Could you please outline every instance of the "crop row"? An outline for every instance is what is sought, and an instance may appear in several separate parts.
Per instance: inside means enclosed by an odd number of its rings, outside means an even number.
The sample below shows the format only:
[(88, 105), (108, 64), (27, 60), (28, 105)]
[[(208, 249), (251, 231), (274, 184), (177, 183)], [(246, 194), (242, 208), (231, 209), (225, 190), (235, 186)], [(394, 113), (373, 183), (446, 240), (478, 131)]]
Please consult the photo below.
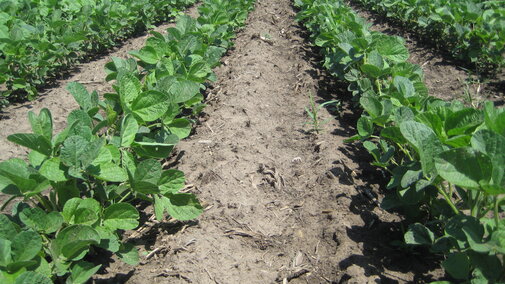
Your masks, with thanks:
[(356, 0), (356, 1), (381, 14), (398, 21), (404, 26), (433, 41), (451, 53), (454, 57), (475, 65), (482, 70), (494, 72), (505, 65), (505, 9), (503, 1), (482, 1), (476, 0), (468, 1), (434, 0)]
[(78, 1), (56, 1), (44, 0), (8, 1), (2, 0), (0, 4), (0, 109), (10, 102), (27, 99), (34, 99), (37, 95), (37, 87), (46, 83), (48, 77), (57, 75), (87, 55), (99, 52), (106, 48), (112, 47), (116, 42), (124, 39), (132, 34), (142, 31), (154, 23), (175, 15), (180, 9), (194, 3), (196, 0), (172, 0), (168, 1), (146, 0), (136, 0), (132, 1), (120, 0), (108, 1), (100, 0)]
[(470, 280), (474, 283), (491, 283), (505, 281), (505, 220), (503, 216), (505, 209), (505, 109), (494, 107), (492, 102), (485, 102), (483, 110), (467, 107), (458, 101), (447, 102), (428, 95), (420, 66), (407, 62), (409, 54), (402, 38), (371, 31), (370, 24), (355, 14), (342, 0), (298, 0), (294, 2), (301, 10), (297, 16), (313, 34), (313, 39), (325, 57), (324, 64), (330, 73), (349, 83), (348, 89), (362, 108), (363, 112), (357, 123), (357, 135), (347, 141), (359, 141), (373, 157), (373, 164), (386, 170), (391, 175), (386, 194), (381, 205), (384, 209), (401, 211), (405, 215), (409, 225), (404, 235), (404, 247), (422, 246), (429, 248), (431, 252), (443, 256), (442, 266), (453, 280)]
[(142, 49), (129, 53), (136, 58), (120, 59), (115, 57), (106, 66), (109, 81), (114, 81), (114, 92), (103, 94), (102, 100), (96, 91), (89, 93), (80, 83), (71, 83), (66, 87), (80, 106), (68, 115), (66, 129), (53, 136), (53, 121), (49, 109), (42, 109), (38, 115), (32, 112), (27, 113), (34, 133), (12, 134), (8, 140), (30, 149), (27, 161), (15, 158), (0, 163), (0, 191), (4, 194), (13, 196), (1, 208), (16, 198), (22, 198), (23, 202), (14, 205), (11, 214), (0, 214), (0, 283), (50, 283), (67, 279), (65, 283), (85, 283), (102, 267), (87, 261), (106, 250), (130, 265), (137, 265), (139, 256), (135, 247), (122, 239), (122, 232), (138, 227), (140, 214), (135, 206), (140, 202), (153, 204), (156, 218), (161, 221), (167, 215), (178, 220), (188, 220), (198, 217), (203, 210), (195, 195), (181, 191), (185, 185), (184, 173), (178, 170), (163, 168), (162, 163), (171, 153), (177, 142), (191, 134), (192, 118), (204, 108), (202, 91), (215, 77), (212, 68), (218, 65), (221, 57), (232, 44), (230, 40), (234, 37), (234, 31), (244, 23), (255, 1), (249, 0), (206, 0), (198, 9), (200, 15), (197, 20), (185, 15), (179, 16), (175, 27), (168, 29), (166, 35), (154, 32)]

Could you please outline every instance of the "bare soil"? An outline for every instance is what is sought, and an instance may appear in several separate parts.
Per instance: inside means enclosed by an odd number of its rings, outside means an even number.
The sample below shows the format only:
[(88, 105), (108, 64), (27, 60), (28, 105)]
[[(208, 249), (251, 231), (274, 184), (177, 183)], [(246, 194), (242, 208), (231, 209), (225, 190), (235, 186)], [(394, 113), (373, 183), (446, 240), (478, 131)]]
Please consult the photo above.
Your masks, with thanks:
[[(238, 33), (234, 48), (223, 58), (223, 65), (216, 69), (218, 80), (206, 93), (208, 107), (204, 111), (192, 136), (179, 143), (170, 164), (186, 173), (189, 191), (196, 193), (206, 208), (204, 214), (195, 221), (181, 222), (170, 220), (155, 222), (152, 218), (152, 207), (143, 208), (145, 225), (127, 234), (127, 238), (138, 246), (141, 252), (141, 265), (134, 268), (104, 254), (95, 256), (93, 260), (105, 264), (93, 281), (97, 283), (365, 283), (386, 283), (427, 282), (444, 277), (436, 259), (424, 252), (397, 249), (391, 242), (402, 238), (401, 217), (378, 208), (388, 178), (370, 165), (370, 156), (357, 145), (347, 145), (343, 141), (354, 134), (356, 122), (360, 114), (352, 105), (349, 94), (319, 67), (320, 59), (308, 45), (305, 32), (294, 20), (296, 13), (289, 0), (259, 0), (244, 29)], [(60, 87), (49, 90), (39, 100), (8, 108), (0, 122), (0, 160), (22, 156), (26, 151), (5, 141), (8, 134), (30, 131), (25, 112), (49, 107), (56, 121), (56, 131), (62, 130), (65, 125), (64, 117), (77, 105), (64, 89), (66, 82), (79, 81), (101, 93), (111, 90), (102, 67), (109, 59), (105, 57), (96, 61), (80, 65), (73, 76), (60, 82)], [(318, 102), (336, 98), (342, 102), (337, 112), (322, 108), (318, 120), (324, 122), (320, 133), (312, 132), (309, 118), (303, 110), (310, 104), (309, 93), (315, 94)], [(142, 47), (147, 35), (130, 41), (109, 56), (125, 57), (128, 51)], [(426, 68), (429, 88), (438, 88), (437, 78), (436, 68)], [(415, 51), (415, 46), (409, 44), (414, 60), (434, 61), (423, 50)], [(156, 30), (163, 31), (168, 26), (161, 26)], [(189, 13), (196, 14), (194, 7)]]

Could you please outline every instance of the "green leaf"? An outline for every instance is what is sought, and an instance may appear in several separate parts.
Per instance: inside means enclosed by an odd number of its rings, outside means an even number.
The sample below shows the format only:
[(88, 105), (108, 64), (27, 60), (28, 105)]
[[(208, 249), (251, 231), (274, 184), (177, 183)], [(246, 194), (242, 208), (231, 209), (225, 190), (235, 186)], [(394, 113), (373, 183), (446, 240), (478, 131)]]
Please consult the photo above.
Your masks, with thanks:
[(87, 251), (90, 245), (98, 245), (100, 241), (100, 237), (97, 231), (91, 227), (86, 225), (72, 225), (67, 227), (58, 233), (56, 237), (53, 241), (51, 247), (56, 256), (62, 256), (69, 260), (75, 260), (82, 257), (83, 252)]
[(75, 263), (72, 268), (70, 272), (71, 272), (70, 278), (72, 282), (70, 283), (75, 284), (83, 284), (85, 283), (100, 269), (101, 265), (94, 266), (93, 264), (85, 261), (80, 261), (76, 263)]
[(203, 209), (196, 197), (192, 194), (184, 193), (179, 193), (173, 194), (169, 193), (162, 197), (166, 202), (165, 206), (169, 214), (175, 219), (183, 221), (184, 220), (189, 220), (197, 218), (203, 211)]
[(373, 134), (373, 123), (369, 118), (365, 116), (361, 116), (359, 120), (358, 121), (357, 126), (358, 134), (362, 137), (368, 137)]
[(409, 230), (405, 233), (404, 237), (405, 241), (407, 244), (418, 245), (430, 245), (434, 243), (434, 233), (426, 227), (420, 223), (416, 223), (414, 224), (409, 225)]
[(41, 135), (29, 133), (21, 133), (17, 134), (9, 135), (6, 139), (9, 141), (39, 152), (47, 156), (50, 156), (52, 151), (52, 146), (48, 139)]
[(449, 275), (456, 279), (467, 279), (470, 273), (470, 262), (468, 256), (464, 253), (459, 252), (453, 253), (448, 255), (447, 259), (442, 262), (442, 265)]
[(158, 183), (160, 191), (162, 194), (171, 193), (175, 193), (177, 192), (184, 187), (185, 183), (185, 177), (184, 172), (178, 170), (172, 169), (168, 169), (170, 170), (163, 171), (160, 178)]
[(148, 122), (153, 121), (163, 116), (171, 103), (167, 94), (152, 90), (144, 92), (133, 101), (131, 107), (133, 114), (140, 118), (144, 121)]
[(132, 115), (129, 114), (124, 117), (122, 122), (121, 125), (121, 131), (120, 135), (121, 139), (121, 147), (129, 147), (132, 143), (134, 140), (139, 128), (139, 126), (136, 120)]
[(123, 182), (128, 180), (128, 176), (126, 170), (112, 162), (104, 162), (106, 163), (101, 163), (88, 168), (89, 173), (101, 180), (113, 182)]
[(101, 211), (101, 207), (100, 203), (96, 200), (91, 198), (84, 199), (78, 198), (72, 198), (67, 201), (64, 206), (62, 213), (63, 218), (64, 218), (66, 223), (71, 224), (82, 224), (91, 225), (99, 220), (99, 215)]
[(20, 220), (26, 225), (34, 230), (48, 234), (55, 232), (60, 229), (63, 223), (63, 216), (59, 212), (55, 211), (48, 213), (37, 207), (33, 208), (27, 208), (23, 209), (19, 215)]
[(135, 77), (132, 73), (126, 72), (120, 72), (117, 77), (118, 87), (118, 92), (120, 96), (120, 100), (126, 109), (130, 109), (131, 103), (138, 97), (141, 92), (141, 84), (137, 77)]
[(444, 150), (443, 146), (436, 135), (433, 130), (429, 128), (425, 125), (421, 123), (413, 121), (405, 121), (400, 124), (400, 130), (405, 139), (411, 144), (412, 144), (419, 154), (424, 175), (433, 174), (436, 172), (434, 157), (438, 154)]
[(104, 225), (110, 229), (114, 230), (119, 229), (127, 230), (136, 228), (138, 225), (139, 214), (135, 207), (127, 203), (117, 203), (112, 205), (105, 209), (104, 214), (103, 220)]
[(41, 274), (34, 271), (26, 271), (19, 275), (16, 279), (15, 284), (52, 284), (53, 282), (46, 276)]
[(104, 226), (99, 226), (95, 228), (99, 234), (100, 236), (100, 243), (98, 246), (109, 251), (113, 252), (117, 252), (120, 248), (120, 244), (118, 236), (110, 229)]
[(475, 132), (471, 139), (471, 144), (473, 148), (481, 152), (486, 154), (491, 159), (492, 167), (492, 180), (491, 184), (504, 188), (502, 192), (494, 193), (490, 193), (493, 194), (504, 193), (505, 189), (505, 177), (504, 179), (505, 171), (505, 138), (500, 135), (488, 130), (482, 130)]
[(380, 35), (374, 42), (374, 46), (377, 50), (383, 57), (388, 59), (393, 62), (398, 63), (405, 62), (409, 57), (409, 53), (407, 48), (404, 43), (404, 40), (400, 37), (394, 36)]
[(8, 240), (3, 238), (0, 238), (0, 267), (4, 267), (6, 266), (12, 262), (11, 253), (11, 241)]
[(129, 54), (140, 59), (142, 61), (148, 64), (156, 64), (159, 60), (159, 56), (158, 56), (156, 51), (154, 47), (148, 46), (144, 46), (138, 51), (130, 51)]
[(42, 248), (42, 240), (39, 234), (34, 231), (29, 230), (27, 231), (23, 231), (16, 235), (16, 236), (12, 241), (11, 246), (11, 250), (13, 261), (17, 262), (30, 261), (39, 253)]
[(80, 159), (82, 168), (85, 168), (89, 166), (99, 155), (101, 151), (102, 147), (104, 147), (105, 143), (105, 137), (101, 137), (87, 144), (80, 155)]
[(0, 238), (2, 238), (8, 240), (13, 240), (16, 235), (18, 234), (18, 230), (16, 226), (6, 215), (2, 214), (0, 214)]
[(486, 155), (476, 151), (474, 149), (467, 147), (448, 150), (439, 154), (438, 154), (435, 160), (435, 165), (439, 175), (451, 183), (468, 189), (479, 189), (482, 183), (488, 183), (491, 177), (492, 170), (490, 158)]
[[(165, 209), (166, 211), (165, 204), (166, 202), (156, 194), (154, 194), (154, 208), (156, 219), (156, 220), (160, 221), (163, 220), (164, 214)], [(10, 245), (9, 248), (10, 250)]]
[(48, 180), (56, 182), (62, 182), (68, 180), (65, 169), (63, 165), (58, 157), (55, 157), (45, 161), (42, 165), (39, 170), (40, 174), (47, 178)]
[(96, 100), (91, 96), (83, 85), (77, 82), (71, 82), (69, 83), (68, 83), (66, 88), (74, 98), (81, 108), (86, 112), (97, 105), (98, 101), (96, 98)]
[(375, 97), (369, 96), (364, 96), (360, 98), (360, 103), (365, 110), (372, 118), (376, 118), (380, 116), (382, 113), (382, 105), (380, 101)]
[(178, 139), (183, 139), (189, 136), (190, 133), (192, 128), (191, 123), (188, 119), (184, 118), (176, 118), (178, 119), (174, 119), (171, 123), (167, 125), (171, 133), (176, 135), (180, 138)]
[(133, 189), (140, 192), (147, 194), (151, 193), (155, 193), (159, 191), (158, 187), (158, 183), (161, 177), (161, 164), (157, 160), (153, 159), (149, 159), (143, 161), (138, 164), (136, 170), (134, 174), (134, 180)]
[(138, 251), (132, 244), (128, 243), (122, 245), (120, 249), (116, 254), (122, 261), (130, 265), (135, 266), (139, 263), (139, 256)]
[(52, 138), (53, 130), (52, 116), (50, 112), (47, 108), (43, 108), (40, 112), (38, 117), (34, 112), (30, 111), (28, 115), (32, 130), (35, 134), (40, 135), (44, 137), (50, 142)]
[(84, 152), (84, 150), (88, 143), (84, 138), (80, 136), (74, 135), (75, 136), (68, 137), (63, 144), (60, 153), (61, 161), (66, 165), (70, 167), (81, 168), (81, 157)]
[(448, 135), (456, 135), (465, 134), (469, 130), (475, 129), (478, 126), (483, 123), (484, 119), (482, 111), (471, 108), (467, 108), (450, 114), (447, 118), (445, 122), (445, 128)]
[(46, 179), (32, 168), (27, 166), (26, 162), (20, 159), (14, 158), (0, 163), (0, 176), (2, 176), (2, 182), (6, 185), (11, 184), (15, 185), (20, 192), (27, 197), (32, 196), (45, 190), (49, 185), (49, 181)]
[(396, 76), (393, 81), (393, 84), (402, 96), (405, 98), (413, 97), (415, 94), (415, 89), (413, 83), (407, 78), (400, 76)]
[(197, 83), (190, 80), (181, 80), (173, 83), (168, 90), (171, 95), (172, 99), (174, 103), (182, 103), (188, 101), (200, 92), (200, 85)]

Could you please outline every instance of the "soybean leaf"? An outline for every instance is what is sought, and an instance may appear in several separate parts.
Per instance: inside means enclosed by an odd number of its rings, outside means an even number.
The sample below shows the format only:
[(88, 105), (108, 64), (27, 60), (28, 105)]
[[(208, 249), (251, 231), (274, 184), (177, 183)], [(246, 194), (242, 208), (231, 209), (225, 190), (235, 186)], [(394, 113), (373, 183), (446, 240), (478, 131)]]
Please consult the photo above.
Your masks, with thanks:
[(44, 212), (41, 208), (36, 207), (34, 208), (27, 208), (23, 209), (19, 215), (20, 220), (26, 225), (34, 230), (48, 234), (55, 232), (60, 229), (64, 221), (62, 216), (59, 212), (55, 211), (48, 213)]
[(362, 137), (368, 137), (373, 134), (373, 123), (368, 117), (362, 116), (358, 121), (357, 126), (358, 134)]
[(134, 117), (130, 114), (129, 114), (124, 117), (122, 122), (121, 125), (121, 131), (120, 135), (121, 139), (121, 147), (129, 147), (134, 140), (139, 128), (139, 126), (137, 122)]
[(8, 240), (13, 240), (13, 238), (17, 235), (18, 231), (18, 227), (5, 215), (4, 214), (0, 214), (0, 238), (2, 238)]
[(425, 125), (418, 122), (412, 121), (405, 121), (400, 124), (400, 130), (405, 139), (411, 143), (417, 151), (420, 157), (422, 168), (425, 175), (430, 174), (434, 174), (436, 170), (435, 165), (434, 157), (439, 153), (443, 151), (444, 149), (441, 143), (436, 135), (433, 130), (429, 128)]
[(398, 63), (405, 62), (409, 57), (409, 53), (407, 48), (404, 43), (404, 40), (400, 37), (394, 36), (381, 35), (376, 37), (378, 38), (374, 41), (374, 46), (382, 56), (388, 59), (393, 62)]
[(79, 105), (83, 110), (87, 112), (98, 104), (98, 100), (91, 96), (83, 85), (77, 82), (72, 82), (68, 83), (66, 88), (74, 98)]
[(415, 94), (415, 90), (412, 81), (411, 81), (407, 78), (400, 76), (396, 76), (393, 81), (393, 84), (402, 96), (405, 98), (413, 97)]
[(191, 123), (188, 119), (184, 118), (177, 118), (167, 125), (171, 133), (177, 135), (179, 139), (183, 139), (189, 136), (190, 133), (192, 128)]
[(449, 275), (456, 279), (467, 279), (469, 275), (470, 271), (470, 261), (468, 257), (465, 253), (459, 252), (449, 254), (446, 260), (442, 261), (442, 265)]
[(78, 198), (72, 198), (66, 202), (62, 212), (62, 216), (64, 217), (66, 223), (71, 224), (82, 224), (91, 225), (99, 220), (99, 216), (101, 209), (100, 203), (96, 200), (91, 198), (84, 199)]
[(47, 156), (50, 156), (52, 151), (52, 146), (48, 139), (43, 136), (38, 134), (28, 133), (20, 133), (16, 134), (8, 135), (7, 139), (11, 142), (15, 143), (28, 148), (39, 152)]
[(35, 134), (40, 135), (44, 137), (50, 142), (52, 138), (53, 128), (52, 116), (50, 112), (47, 108), (43, 108), (40, 112), (38, 117), (34, 112), (30, 111), (28, 115), (32, 130)]
[(130, 109), (132, 102), (138, 97), (141, 92), (141, 84), (137, 77), (134, 76), (133, 73), (127, 72), (120, 72), (117, 77), (118, 87), (118, 92), (120, 96), (120, 100), (123, 105), (126, 109)]
[(468, 147), (449, 150), (438, 154), (435, 160), (435, 165), (439, 174), (450, 183), (469, 189), (479, 189), (482, 183), (489, 183), (492, 172), (491, 160), (488, 156), (473, 149)]
[(117, 252), (120, 248), (120, 244), (118, 236), (112, 230), (107, 227), (103, 226), (99, 226), (95, 228), (98, 233), (99, 233), (100, 237), (100, 244), (98, 244), (98, 246), (109, 251), (113, 252)]
[(14, 283), (17, 284), (51, 284), (53, 283), (50, 278), (37, 272), (33, 271), (25, 271), (17, 277)]
[(75, 263), (72, 268), (70, 272), (71, 273), (70, 278), (73, 284), (83, 284), (87, 282), (99, 269), (101, 265), (94, 266), (94, 264), (84, 261), (80, 261), (76, 263)]
[(65, 169), (63, 165), (58, 157), (53, 157), (53, 158), (46, 160), (41, 166), (39, 170), (40, 174), (44, 176), (46, 178), (51, 181), (58, 182), (62, 182), (68, 180)]
[(158, 183), (160, 191), (162, 194), (169, 193), (175, 193), (177, 192), (184, 187), (185, 183), (185, 179), (184, 172), (178, 170), (172, 169), (168, 169), (170, 170), (163, 171), (160, 178)]
[(0, 267), (4, 267), (11, 263), (12, 263), (11, 250), (11, 244), (12, 242), (6, 239), (0, 237)]
[(404, 237), (405, 241), (407, 244), (418, 245), (430, 245), (434, 243), (434, 233), (426, 227), (423, 225), (419, 223), (409, 225), (409, 230), (405, 233)]
[(66, 165), (70, 167), (79, 168), (81, 167), (81, 157), (84, 152), (84, 150), (88, 143), (84, 138), (80, 136), (74, 135), (75, 136), (68, 137), (63, 144), (60, 153), (61, 161)]
[(113, 182), (123, 182), (129, 179), (126, 170), (113, 162), (102, 162), (104, 163), (95, 164), (88, 168), (88, 172), (92, 175), (101, 180)]
[(104, 210), (103, 222), (105, 226), (112, 230), (120, 229), (127, 230), (136, 228), (138, 225), (139, 214), (137, 210), (131, 205), (127, 203), (117, 203), (110, 206)]
[(144, 46), (138, 51), (130, 51), (129, 54), (140, 59), (142, 61), (148, 64), (155, 64), (159, 61), (159, 57), (156, 51), (153, 47), (149, 46)]
[(203, 211), (203, 209), (196, 197), (192, 194), (184, 193), (177, 193), (173, 194), (169, 193), (162, 197), (165, 201), (166, 208), (168, 212), (174, 219), (181, 220), (190, 220), (195, 218), (199, 216)]
[(69, 260), (77, 260), (83, 257), (83, 253), (88, 249), (90, 245), (98, 245), (100, 241), (100, 237), (98, 233), (92, 227), (85, 225), (70, 225), (59, 232), (56, 237), (52, 242), (51, 247), (56, 256), (62, 256)]
[(169, 99), (167, 94), (152, 90), (150, 90), (145, 92), (140, 95), (132, 102), (131, 109), (134, 115), (147, 122), (153, 121), (163, 116), (165, 113), (170, 103)]
[(11, 252), (13, 261), (18, 262), (30, 261), (39, 253), (42, 248), (42, 240), (39, 234), (31, 230), (23, 231), (16, 235), (11, 244)]
[[(505, 172), (505, 138), (497, 133), (487, 130), (482, 130), (475, 132), (471, 139), (471, 144), (473, 148), (481, 152), (486, 154), (490, 157), (493, 169), (492, 170), (492, 184), (505, 190), (505, 180), (504, 176)], [(495, 192), (490, 194), (496, 194)]]
[(143, 161), (138, 164), (136, 170), (134, 174), (133, 187), (134, 190), (141, 192), (145, 194), (156, 193), (159, 191), (158, 187), (158, 183), (161, 177), (161, 164), (157, 160), (153, 159), (149, 159)]
[(174, 103), (181, 103), (185, 102), (193, 97), (200, 92), (200, 85), (190, 80), (178, 80), (173, 83), (170, 87), (169, 92), (171, 95), (172, 99)]
[(138, 250), (131, 244), (130, 243), (126, 243), (122, 245), (120, 249), (116, 254), (122, 261), (130, 265), (134, 266), (138, 264), (139, 260)]

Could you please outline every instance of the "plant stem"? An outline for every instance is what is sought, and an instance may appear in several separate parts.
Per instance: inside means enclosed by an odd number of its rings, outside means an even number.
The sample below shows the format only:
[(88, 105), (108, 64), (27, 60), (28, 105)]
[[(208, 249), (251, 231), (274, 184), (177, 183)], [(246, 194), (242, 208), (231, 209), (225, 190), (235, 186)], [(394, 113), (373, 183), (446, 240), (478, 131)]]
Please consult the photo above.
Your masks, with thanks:
[(444, 189), (443, 189), (439, 186), (437, 186), (437, 188), (439, 192), (444, 198), (447, 202), (450, 207), (451, 207), (453, 211), (457, 216), (460, 212), (459, 211), (452, 201), (450, 197), (451, 196), (448, 196)]
[(500, 227), (499, 209), (499, 205), (501, 201), (505, 199), (505, 198), (500, 198), (499, 200), (497, 196), (494, 197), (495, 202), (494, 207), (494, 215), (495, 223), (497, 228)]
[(120, 199), (118, 203), (120, 203), (124, 201), (125, 199), (131, 195), (131, 191), (130, 191)]

